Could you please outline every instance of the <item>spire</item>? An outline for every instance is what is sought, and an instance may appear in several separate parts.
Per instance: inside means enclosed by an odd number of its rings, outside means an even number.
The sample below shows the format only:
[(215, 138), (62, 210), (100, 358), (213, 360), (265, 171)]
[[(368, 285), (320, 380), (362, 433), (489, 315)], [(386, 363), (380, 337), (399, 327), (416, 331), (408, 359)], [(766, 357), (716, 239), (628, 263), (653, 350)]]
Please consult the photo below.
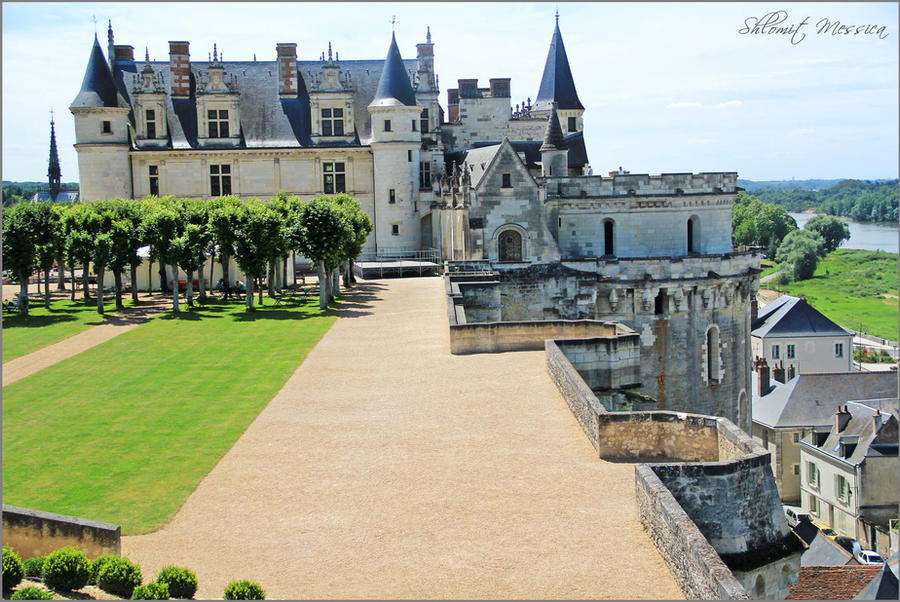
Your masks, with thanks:
[(48, 171), (49, 189), (51, 200), (55, 201), (61, 187), (61, 174), (59, 162), (53, 117), (52, 116), (53, 112), (51, 109), (51, 127), (50, 140), (49, 163)]
[(432, 43), (430, 28), (430, 26), (427, 26), (426, 39), (426, 43)]
[(553, 101), (551, 105), (551, 112), (548, 120), (548, 124), (546, 129), (543, 143), (539, 150), (542, 152), (552, 150), (565, 150), (567, 147), (558, 116), (557, 109), (557, 102)]
[(376, 94), (370, 106), (394, 106), (399, 105), (416, 106), (415, 94), (410, 83), (409, 78), (397, 45), (395, 35), (392, 34), (392, 41), (384, 64)]
[(80, 91), (70, 107), (128, 107), (118, 92), (114, 79), (95, 33), (95, 38)]
[(578, 98), (558, 23), (558, 13), (554, 31), (538, 94), (535, 100), (535, 110), (546, 110), (550, 108), (550, 104), (553, 100), (559, 103), (559, 109), (584, 109)]

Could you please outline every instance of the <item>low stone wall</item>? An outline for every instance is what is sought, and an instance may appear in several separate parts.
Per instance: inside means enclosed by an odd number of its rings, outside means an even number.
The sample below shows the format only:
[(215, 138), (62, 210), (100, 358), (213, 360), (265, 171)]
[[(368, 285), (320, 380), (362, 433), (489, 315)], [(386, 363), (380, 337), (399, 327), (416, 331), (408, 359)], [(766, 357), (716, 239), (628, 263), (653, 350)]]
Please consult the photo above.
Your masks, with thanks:
[(121, 530), (119, 525), (58, 514), (22, 508), (13, 506), (2, 505), (2, 538), (4, 546), (10, 546), (23, 558), (43, 556), (60, 548), (70, 546), (80, 549), (91, 559), (104, 554), (120, 554), (121, 550), (120, 544)]
[(645, 412), (617, 412), (598, 415), (598, 441), (596, 445), (601, 458), (607, 459), (641, 461), (656, 460), (672, 462), (712, 462), (718, 460), (717, 418), (713, 417), (664, 411)]
[(548, 320), (542, 321), (467, 323), (450, 325), (451, 353), (456, 354), (485, 353), (544, 349), (546, 339), (557, 339), (607, 337), (616, 336), (616, 325), (612, 322), (589, 320)]
[(593, 446), (597, 449), (599, 428), (598, 416), (607, 412), (600, 402), (563, 353), (555, 341), (547, 339), (545, 343), (546, 357), (548, 370), (571, 410), (581, 425)]
[(640, 386), (640, 336), (623, 325), (618, 325), (616, 332), (612, 336), (598, 337), (586, 339), (569, 339), (557, 342), (559, 348), (593, 391), (619, 389)]

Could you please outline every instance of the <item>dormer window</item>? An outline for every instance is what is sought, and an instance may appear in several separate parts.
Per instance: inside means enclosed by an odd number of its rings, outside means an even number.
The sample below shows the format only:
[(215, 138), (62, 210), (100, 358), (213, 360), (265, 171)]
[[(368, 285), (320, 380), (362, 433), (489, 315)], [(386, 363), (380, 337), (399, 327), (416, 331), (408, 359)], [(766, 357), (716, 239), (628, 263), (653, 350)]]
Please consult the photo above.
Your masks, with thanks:
[(576, 131), (576, 118), (574, 117), (568, 117), (568, 130), (570, 133)]
[(509, 173), (503, 173), (502, 176), (502, 182), (501, 187), (504, 188), (511, 188), (511, 174)]
[(156, 131), (155, 110), (149, 109), (145, 111), (146, 129), (146, 138), (156, 138)]
[(228, 112), (227, 110), (208, 110), (208, 126), (209, 138), (229, 138)]
[(343, 109), (339, 108), (325, 108), (321, 110), (322, 124), (322, 136), (344, 136), (344, 130)]
[(107, 134), (112, 134), (111, 121), (107, 120), (103, 120), (105, 121), (102, 121), (102, 133)]

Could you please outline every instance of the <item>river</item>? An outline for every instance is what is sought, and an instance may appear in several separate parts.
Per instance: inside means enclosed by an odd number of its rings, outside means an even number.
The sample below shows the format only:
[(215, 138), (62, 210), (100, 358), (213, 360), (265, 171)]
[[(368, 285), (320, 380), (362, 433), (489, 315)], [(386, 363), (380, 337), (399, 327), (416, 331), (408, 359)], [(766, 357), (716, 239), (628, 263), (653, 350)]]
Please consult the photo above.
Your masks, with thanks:
[[(898, 253), (898, 227), (856, 222), (848, 220), (843, 220), (848, 224), (850, 232), (850, 239), (846, 240), (839, 246), (841, 248), (871, 250), (881, 250), (893, 253)], [(816, 214), (806, 213), (788, 213), (797, 221), (798, 227), (802, 228)]]

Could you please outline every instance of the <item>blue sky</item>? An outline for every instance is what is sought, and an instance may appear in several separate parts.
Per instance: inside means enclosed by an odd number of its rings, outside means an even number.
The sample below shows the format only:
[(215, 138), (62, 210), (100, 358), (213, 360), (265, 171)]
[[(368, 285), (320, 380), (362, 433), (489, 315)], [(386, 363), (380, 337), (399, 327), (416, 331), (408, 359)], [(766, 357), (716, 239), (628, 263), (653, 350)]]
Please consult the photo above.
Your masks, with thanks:
[[(415, 44), (424, 40), (426, 25), (431, 25), (442, 105), (446, 107), (446, 90), (460, 78), (478, 77), (484, 87), (490, 77), (512, 77), (512, 104), (536, 95), (553, 28), (553, 14), (558, 5), (561, 29), (580, 99), (585, 106), (585, 131), (589, 161), (598, 175), (622, 166), (634, 173), (733, 171), (748, 179), (833, 178), (894, 178), (898, 173), (898, 4), (894, 3), (409, 3), (53, 3), (2, 3), (2, 179), (46, 181), (50, 108), (54, 109), (64, 182), (77, 180), (73, 119), (67, 108), (79, 90), (94, 34), (93, 14), (104, 50), (107, 20), (112, 19), (116, 43), (133, 45), (139, 58), (148, 46), (152, 60), (168, 60), (168, 40), (190, 40), (192, 56), (204, 60), (215, 42), (227, 60), (274, 60), (276, 42), (297, 42), (300, 59), (315, 59), (331, 44), (346, 59), (384, 57), (390, 40), (392, 16), (396, 15), (398, 44), (404, 58), (415, 58)], [(739, 31), (779, 9), (785, 13), (781, 28), (807, 21), (797, 36)], [(842, 35), (819, 31), (823, 19), (853, 26), (874, 25), (872, 34)]]

